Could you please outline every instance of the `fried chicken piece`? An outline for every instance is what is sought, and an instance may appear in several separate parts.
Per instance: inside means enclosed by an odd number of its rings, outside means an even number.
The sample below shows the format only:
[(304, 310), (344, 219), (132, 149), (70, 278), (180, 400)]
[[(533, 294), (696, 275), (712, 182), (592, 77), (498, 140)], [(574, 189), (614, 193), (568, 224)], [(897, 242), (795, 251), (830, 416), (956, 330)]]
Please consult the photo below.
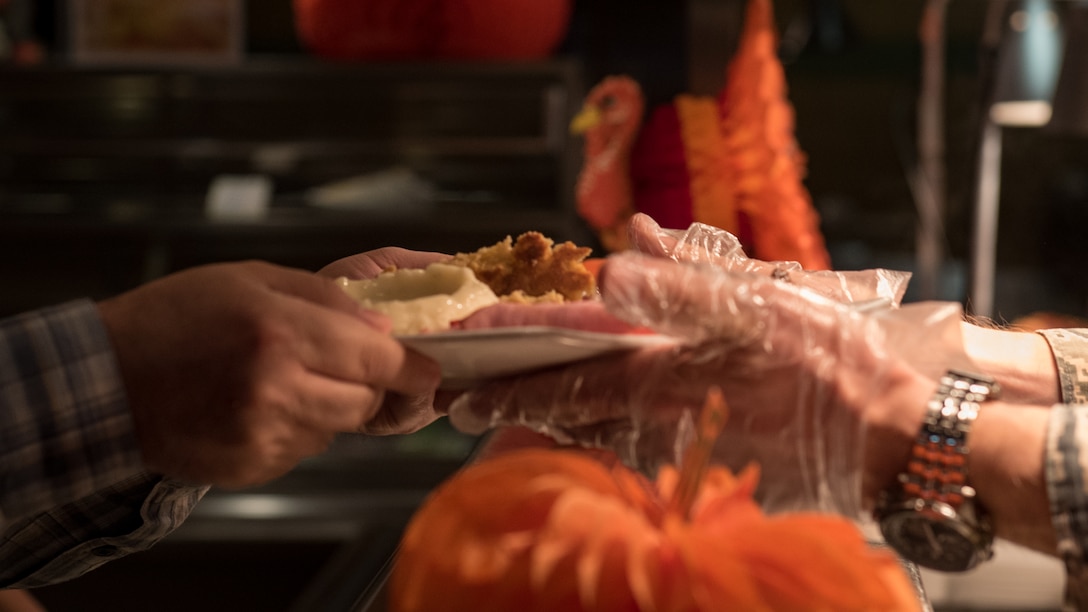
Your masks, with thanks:
[(515, 241), (509, 236), (501, 242), (470, 253), (457, 253), (450, 263), (465, 266), (473, 270), (477, 278), (489, 286), (499, 296), (506, 301), (522, 302), (577, 301), (596, 295), (596, 279), (583, 263), (592, 251), (587, 247), (580, 247), (569, 241), (558, 244), (538, 232), (532, 231), (520, 235)]

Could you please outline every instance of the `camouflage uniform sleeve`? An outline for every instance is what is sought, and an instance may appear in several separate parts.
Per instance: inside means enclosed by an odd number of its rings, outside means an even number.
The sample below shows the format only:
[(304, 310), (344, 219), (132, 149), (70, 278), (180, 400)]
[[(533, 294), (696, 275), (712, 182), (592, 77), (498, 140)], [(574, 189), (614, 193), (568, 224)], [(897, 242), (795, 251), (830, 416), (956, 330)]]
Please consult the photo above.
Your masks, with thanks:
[(1058, 552), (1067, 569), (1066, 610), (1088, 610), (1088, 481), (1088, 359), (1088, 329), (1054, 329), (1040, 331), (1050, 344), (1058, 370), (1063, 404), (1052, 409), (1047, 440), (1046, 475), (1052, 519), (1057, 538)]

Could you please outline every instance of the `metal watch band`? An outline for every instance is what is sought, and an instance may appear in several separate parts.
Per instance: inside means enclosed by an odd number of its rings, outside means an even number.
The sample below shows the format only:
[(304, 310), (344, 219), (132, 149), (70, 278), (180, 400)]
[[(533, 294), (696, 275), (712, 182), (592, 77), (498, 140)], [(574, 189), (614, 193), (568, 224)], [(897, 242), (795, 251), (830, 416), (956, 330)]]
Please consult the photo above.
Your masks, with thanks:
[(928, 502), (940, 502), (958, 510), (966, 499), (974, 498), (975, 491), (967, 484), (967, 436), (978, 413), (981, 402), (997, 396), (999, 391), (996, 381), (977, 375), (951, 370), (941, 377), (939, 387), (927, 405), (927, 414), (914, 445), (907, 469), (899, 478), (905, 498), (920, 498)]

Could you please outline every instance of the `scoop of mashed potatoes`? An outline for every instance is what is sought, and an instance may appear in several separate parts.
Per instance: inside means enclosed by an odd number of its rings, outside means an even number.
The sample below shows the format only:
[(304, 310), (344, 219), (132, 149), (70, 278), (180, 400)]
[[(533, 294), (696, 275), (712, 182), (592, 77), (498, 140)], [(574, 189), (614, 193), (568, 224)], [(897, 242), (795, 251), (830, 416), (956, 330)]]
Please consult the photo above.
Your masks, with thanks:
[(352, 280), (342, 277), (336, 281), (347, 293), (366, 307), (386, 314), (392, 321), (394, 334), (408, 335), (449, 329), (452, 322), (461, 320), (480, 309), (498, 303), (499, 299), (489, 286), (478, 280), (471, 269), (461, 266), (437, 263), (422, 269), (404, 269), (385, 272), (372, 279)]

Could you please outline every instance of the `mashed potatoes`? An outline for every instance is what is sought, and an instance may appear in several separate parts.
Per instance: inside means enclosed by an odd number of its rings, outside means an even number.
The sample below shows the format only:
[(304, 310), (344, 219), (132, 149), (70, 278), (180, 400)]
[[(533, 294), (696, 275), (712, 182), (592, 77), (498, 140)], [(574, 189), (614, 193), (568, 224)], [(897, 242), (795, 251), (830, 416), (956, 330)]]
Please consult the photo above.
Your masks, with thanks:
[(361, 280), (337, 279), (337, 283), (350, 295), (366, 307), (386, 314), (392, 321), (394, 334), (414, 334), (449, 329), (452, 322), (463, 319), (479, 309), (500, 302), (495, 293), (467, 267), (437, 263), (422, 269), (407, 269), (385, 272), (373, 279)]

